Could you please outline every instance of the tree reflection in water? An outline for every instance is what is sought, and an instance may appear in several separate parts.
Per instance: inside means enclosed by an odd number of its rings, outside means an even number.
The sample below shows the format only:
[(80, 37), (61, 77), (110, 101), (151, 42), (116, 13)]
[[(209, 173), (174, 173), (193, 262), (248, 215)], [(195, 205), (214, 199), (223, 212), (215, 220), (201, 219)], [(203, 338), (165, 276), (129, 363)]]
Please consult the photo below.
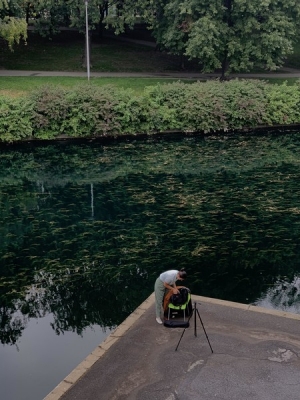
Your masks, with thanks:
[(258, 306), (280, 310), (288, 312), (296, 313), (300, 313), (300, 277), (296, 275), (291, 281), (286, 280), (282, 279), (275, 283), (273, 287), (269, 288), (262, 296), (253, 303)]
[(291, 287), (299, 271), (299, 171), (300, 134), (295, 132), (287, 134), (242, 135), (201, 138), (182, 136), (143, 140), (103, 143), (54, 144), (3, 149), (0, 160), (1, 267), (0, 278), (0, 339), (3, 344), (14, 344), (22, 334), (28, 320), (52, 313), (54, 317), (52, 327), (57, 335), (69, 330), (81, 334), (86, 327), (96, 324), (109, 329), (119, 324), (152, 292), (155, 279), (162, 270), (186, 267), (189, 277), (186, 283), (195, 294), (247, 303), (261, 304), (263, 298), (277, 308), (281, 307), (280, 295), (288, 295), (290, 309), (298, 311), (298, 289), (288, 292), (278, 285), (279, 281)]

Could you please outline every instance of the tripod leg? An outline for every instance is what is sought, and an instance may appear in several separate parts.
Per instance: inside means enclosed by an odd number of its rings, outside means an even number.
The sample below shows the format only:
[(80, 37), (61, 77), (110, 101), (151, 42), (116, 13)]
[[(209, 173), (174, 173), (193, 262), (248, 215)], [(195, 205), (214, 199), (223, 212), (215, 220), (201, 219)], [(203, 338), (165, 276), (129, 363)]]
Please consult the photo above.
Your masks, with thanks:
[[(182, 338), (185, 332), (186, 328), (185, 327), (182, 333), (176, 348), (175, 350), (176, 352), (178, 348)], [(189, 325), (189, 322), (193, 314), (193, 311), (196, 309), (194, 309), (189, 317), (188, 322), (187, 320), (187, 325)], [(196, 316), (196, 311), (195, 314)], [(195, 320), (196, 322), (196, 317)]]
[(176, 352), (178, 348), (182, 338), (186, 329), (185, 327), (182, 333), (178, 343), (175, 350)]
[(197, 329), (196, 314), (197, 309), (196, 306), (196, 302), (194, 305), (194, 336), (197, 337)]
[(195, 310), (197, 313), (199, 318), (204, 332), (210, 348), (212, 353), (213, 353), (213, 349), (212, 348), (207, 334), (203, 323), (199, 312), (196, 308)]

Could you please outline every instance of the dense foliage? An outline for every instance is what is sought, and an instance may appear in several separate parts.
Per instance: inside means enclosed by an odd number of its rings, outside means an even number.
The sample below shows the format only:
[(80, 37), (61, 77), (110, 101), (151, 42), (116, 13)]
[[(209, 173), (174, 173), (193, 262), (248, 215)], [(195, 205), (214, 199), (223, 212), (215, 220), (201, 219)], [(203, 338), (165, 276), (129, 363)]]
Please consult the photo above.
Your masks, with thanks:
[(27, 35), (27, 25), (22, 11), (19, 6), (17, 2), (12, 2), (11, 4), (5, 0), (0, 0), (0, 38), (4, 39), (7, 43), (11, 50), (14, 43), (19, 43), (22, 38), (26, 41)]
[[(61, 0), (41, 0), (38, 2), (32, 3), (29, 10), (29, 15), (31, 18), (31, 22), (39, 33), (43, 36), (50, 37), (59, 32), (62, 27), (74, 28), (74, 27), (83, 32), (85, 31), (85, 2), (80, 0), (71, 0), (67, 1)], [(88, 0), (88, 20), (90, 29), (100, 28), (104, 18), (108, 11), (109, 7), (115, 6), (113, 1), (109, 3), (107, 0)]]
[[(300, 3), (294, 0), (279, 1), (275, 0), (254, 0), (250, 2), (243, 0), (154, 0), (150, 2), (146, 0), (128, 0), (123, 3), (124, 10), (122, 16), (128, 17), (128, 23), (132, 22), (133, 9), (149, 24), (159, 45), (174, 54), (182, 54), (199, 61), (203, 71), (210, 72), (220, 68), (223, 76), (230, 71), (246, 71), (258, 66), (264, 69), (275, 70), (281, 65), (288, 54), (292, 53), (300, 12)], [(117, 27), (121, 27), (124, 19), (116, 18), (111, 21)]]
[(137, 95), (132, 90), (119, 89), (113, 86), (97, 87), (88, 84), (70, 89), (65, 89), (54, 87), (42, 87), (21, 99), (15, 99), (0, 97), (0, 141), (5, 142), (13, 142), (24, 139), (54, 139), (60, 137), (98, 137), (145, 133), (150, 134), (169, 131), (198, 132), (208, 133), (230, 131), (265, 126), (300, 124), (300, 85), (271, 85), (261, 81), (233, 80), (224, 82), (214, 81), (203, 83), (186, 84), (179, 82), (145, 88), (143, 95)]

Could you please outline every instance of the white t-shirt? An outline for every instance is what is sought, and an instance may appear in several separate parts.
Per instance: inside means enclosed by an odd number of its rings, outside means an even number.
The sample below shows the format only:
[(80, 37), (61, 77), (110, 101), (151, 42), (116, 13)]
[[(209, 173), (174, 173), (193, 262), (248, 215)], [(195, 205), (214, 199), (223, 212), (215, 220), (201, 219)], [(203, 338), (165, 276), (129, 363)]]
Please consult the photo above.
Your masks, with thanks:
[(165, 272), (164, 271), (161, 275), (160, 273), (160, 280), (163, 282), (168, 284), (169, 285), (174, 285), (177, 279), (178, 278), (176, 278), (179, 271), (177, 270), (169, 270)]

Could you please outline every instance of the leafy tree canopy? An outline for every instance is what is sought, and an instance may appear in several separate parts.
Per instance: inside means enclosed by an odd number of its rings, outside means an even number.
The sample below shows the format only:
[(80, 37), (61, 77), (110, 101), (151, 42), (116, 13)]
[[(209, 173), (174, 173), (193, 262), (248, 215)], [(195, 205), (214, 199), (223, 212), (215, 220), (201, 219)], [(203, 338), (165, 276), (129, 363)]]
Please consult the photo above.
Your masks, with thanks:
[(256, 66), (271, 70), (275, 70), (282, 65), (286, 56), (293, 51), (293, 42), (297, 29), (297, 23), (300, 13), (300, 3), (295, 0), (287, 0), (283, 2), (279, 0), (254, 0), (250, 2), (245, 0), (151, 0), (129, 0), (124, 3), (123, 18), (117, 18), (111, 23), (120, 31), (124, 20), (130, 24), (132, 20), (133, 10), (145, 20), (153, 30), (155, 38), (159, 44), (174, 54), (183, 54), (193, 59), (198, 59), (204, 72), (210, 72), (221, 68), (223, 76), (226, 72), (235, 71), (247, 71)]
[(27, 25), (25, 19), (21, 17), (22, 15), (22, 8), (17, 2), (13, 2), (9, 3), (5, 0), (0, 0), (0, 37), (6, 41), (11, 49), (15, 43), (19, 43), (20, 39), (22, 38), (26, 40), (27, 36)]
[[(61, 27), (74, 27), (83, 32), (85, 28), (85, 2), (82, 0), (71, 0), (67, 1), (61, 0), (40, 0), (38, 3), (34, 4), (31, 10), (31, 14), (33, 18), (35, 29), (44, 36), (50, 36), (58, 32)], [(89, 25), (90, 29), (97, 27), (101, 24), (108, 10), (108, 0), (88, 0), (88, 9)]]

